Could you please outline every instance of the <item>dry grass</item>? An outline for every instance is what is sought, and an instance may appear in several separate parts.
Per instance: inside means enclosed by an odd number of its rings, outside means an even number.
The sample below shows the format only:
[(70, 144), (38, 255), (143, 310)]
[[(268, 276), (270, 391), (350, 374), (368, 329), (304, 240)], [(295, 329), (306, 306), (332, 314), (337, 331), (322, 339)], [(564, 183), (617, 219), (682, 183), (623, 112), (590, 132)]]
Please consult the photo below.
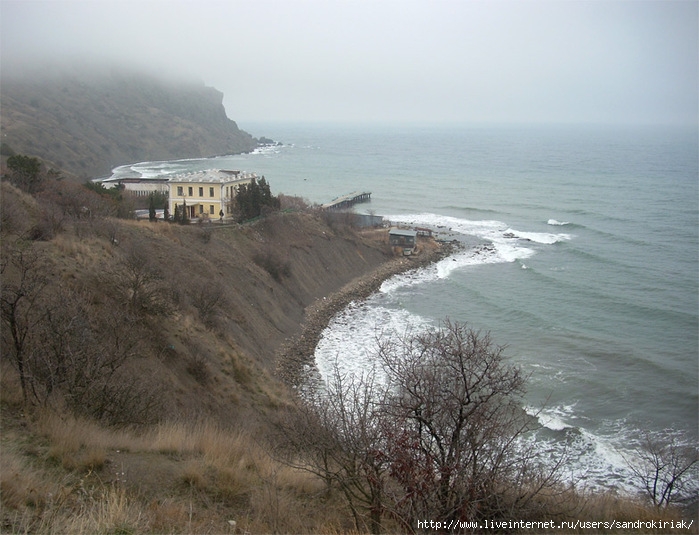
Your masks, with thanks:
[(57, 456), (76, 453), (82, 449), (101, 450), (119, 449), (124, 450), (138, 449), (141, 445), (141, 438), (129, 430), (117, 430), (106, 428), (90, 420), (73, 416), (57, 417), (56, 413), (47, 411), (38, 415), (34, 424), (35, 431), (40, 435), (48, 438), (51, 443), (51, 450)]
[[(42, 534), (69, 533), (232, 533), (228, 520), (236, 520), (238, 532), (341, 533), (353, 526), (338, 496), (328, 498), (324, 484), (316, 477), (281, 464), (265, 453), (265, 449), (246, 431), (225, 429), (206, 421), (165, 423), (141, 434), (126, 430), (108, 430), (86, 420), (71, 418), (62, 420), (42, 414), (31, 424), (38, 438), (44, 441), (43, 452), (37, 459), (44, 469), (33, 469), (17, 448), (3, 448), (1, 459), (2, 514), (13, 532), (30, 532)], [(163, 492), (160, 498), (146, 498), (138, 488), (130, 487), (130, 477), (109, 481), (100, 475), (100, 467), (117, 451), (126, 451), (132, 457), (159, 455), (175, 466), (169, 492)]]
[[(337, 492), (330, 492), (319, 478), (280, 463), (269, 455), (252, 432), (242, 429), (226, 429), (209, 421), (163, 423), (147, 431), (109, 430), (87, 420), (72, 418), (60, 419), (40, 414), (31, 425), (37, 439), (44, 442), (32, 447), (19, 441), (19, 434), (4, 435), (0, 467), (0, 489), (2, 493), (2, 517), (11, 532), (47, 534), (68, 533), (233, 533), (228, 520), (236, 520), (236, 532), (345, 533), (354, 529), (351, 515)], [(571, 491), (558, 494), (548, 511), (544, 503), (540, 515), (555, 514), (557, 520), (586, 519), (627, 521), (644, 520), (678, 520), (682, 517), (675, 511), (655, 511), (633, 500), (611, 494), (577, 495)], [(167, 473), (170, 480), (162, 480), (163, 487), (157, 496), (147, 496), (129, 476), (110, 480), (106, 476), (110, 469), (99, 470), (119, 450), (120, 459), (133, 458), (140, 459), (155, 470), (143, 477), (154, 477), (156, 466), (163, 463), (172, 468)], [(611, 530), (607, 533), (626, 533), (622, 530)], [(567, 513), (560, 514), (562, 502)]]
[(37, 507), (44, 506), (49, 495), (53, 489), (53, 485), (45, 478), (41, 472), (31, 467), (22, 459), (22, 455), (13, 448), (3, 445), (0, 461), (0, 488), (3, 506), (19, 510), (28, 507)]
[(21, 407), (23, 403), (23, 399), (19, 377), (15, 369), (10, 365), (8, 361), (4, 359), (0, 361), (0, 402), (11, 407)]
[(105, 259), (114, 256), (114, 250), (104, 240), (100, 240), (93, 237), (79, 237), (71, 233), (62, 233), (55, 236), (51, 243), (56, 247), (56, 251), (63, 256), (72, 260), (78, 265), (85, 267), (91, 267), (103, 263)]

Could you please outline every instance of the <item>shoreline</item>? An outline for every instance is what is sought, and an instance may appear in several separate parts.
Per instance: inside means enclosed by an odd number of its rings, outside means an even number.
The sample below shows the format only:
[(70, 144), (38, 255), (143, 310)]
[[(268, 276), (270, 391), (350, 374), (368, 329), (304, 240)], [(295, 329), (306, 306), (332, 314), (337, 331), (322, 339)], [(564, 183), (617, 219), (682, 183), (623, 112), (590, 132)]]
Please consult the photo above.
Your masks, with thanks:
[(304, 378), (303, 373), (304, 367), (316, 367), (314, 354), (322, 333), (327, 327), (332, 319), (352, 302), (364, 300), (380, 289), (382, 283), (395, 275), (432, 264), (450, 255), (455, 248), (452, 242), (438, 243), (438, 248), (429, 250), (425, 248), (416, 256), (392, 258), (364, 276), (359, 277), (348, 283), (339, 290), (317, 300), (305, 309), (301, 333), (284, 341), (275, 354), (276, 368), (276, 375), (285, 383), (293, 388), (299, 387)]

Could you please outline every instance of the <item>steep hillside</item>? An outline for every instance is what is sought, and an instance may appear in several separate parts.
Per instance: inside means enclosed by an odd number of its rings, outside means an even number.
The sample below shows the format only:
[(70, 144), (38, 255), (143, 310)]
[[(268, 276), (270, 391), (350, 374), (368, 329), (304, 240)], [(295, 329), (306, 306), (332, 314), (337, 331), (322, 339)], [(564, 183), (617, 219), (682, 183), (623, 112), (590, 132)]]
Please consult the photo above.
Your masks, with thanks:
[(256, 147), (257, 141), (249, 134), (239, 129), (235, 122), (227, 117), (222, 102), (222, 93), (199, 82), (167, 81), (145, 73), (103, 67), (84, 70), (62, 68), (36, 73), (16, 73), (4, 71), (0, 84), (0, 124), (4, 149), (37, 157), (50, 162), (56, 167), (83, 178), (107, 175), (115, 166), (138, 161), (199, 157), (246, 152)]
[[(53, 332), (62, 328), (45, 322), (42, 310), (60, 321), (51, 307), (60, 301), (62, 310), (76, 308), (67, 322), (72, 325), (75, 317), (89, 318), (93, 332), (115, 329), (132, 333), (138, 356), (130, 365), (148, 371), (149, 387), (161, 392), (164, 418), (191, 413), (229, 420), (241, 407), (266, 406), (280, 387), (273, 378), (276, 352), (284, 340), (299, 333), (306, 308), (316, 300), (335, 291), (356, 278), (368, 273), (389, 259), (388, 246), (347, 229), (335, 230), (311, 213), (281, 213), (249, 226), (177, 225), (105, 219), (62, 219), (61, 228), (52, 240), (28, 242), (17, 237), (28, 236), (45, 215), (44, 209), (35, 199), (2, 182), (2, 238), (4, 262), (10, 266), (3, 270), (3, 288), (6, 293), (24, 271), (43, 283), (27, 314), (37, 314), (36, 332), (29, 333), (29, 343), (48, 336), (41, 325)], [(27, 251), (39, 256), (29, 264)], [(19, 253), (23, 265), (12, 263)], [(45, 351), (30, 345), (28, 350)]]

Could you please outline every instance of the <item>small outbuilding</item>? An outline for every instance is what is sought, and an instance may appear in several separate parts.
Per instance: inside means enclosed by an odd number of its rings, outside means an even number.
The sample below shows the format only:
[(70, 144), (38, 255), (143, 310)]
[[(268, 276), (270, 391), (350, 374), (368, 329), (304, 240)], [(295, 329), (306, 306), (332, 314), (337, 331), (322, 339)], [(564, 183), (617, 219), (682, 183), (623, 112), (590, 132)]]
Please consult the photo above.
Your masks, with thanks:
[(389, 231), (389, 243), (391, 247), (397, 248), (401, 248), (404, 255), (410, 255), (413, 253), (417, 243), (417, 231), (414, 230), (394, 228)]

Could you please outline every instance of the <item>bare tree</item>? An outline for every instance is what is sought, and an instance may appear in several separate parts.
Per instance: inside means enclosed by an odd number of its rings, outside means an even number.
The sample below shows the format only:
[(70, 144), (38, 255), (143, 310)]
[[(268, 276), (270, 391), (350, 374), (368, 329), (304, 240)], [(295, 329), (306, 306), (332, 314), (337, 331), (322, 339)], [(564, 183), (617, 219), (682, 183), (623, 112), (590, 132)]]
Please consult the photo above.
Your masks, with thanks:
[(353, 516), (358, 532), (368, 529), (372, 534), (380, 533), (385, 506), (384, 499), (388, 465), (382, 447), (383, 440), (381, 426), (382, 392), (375, 381), (376, 377), (374, 373), (357, 376), (348, 376), (341, 373), (336, 367), (333, 375), (323, 389), (306, 392), (296, 412), (282, 422), (281, 426), (284, 436), (284, 444), (291, 449), (285, 461), (298, 468), (307, 470), (321, 477), (327, 484), (329, 490), (335, 486), (345, 498)]
[(171, 301), (168, 287), (163, 281), (161, 273), (148, 256), (146, 249), (140, 243), (136, 242), (129, 245), (122, 261), (114, 270), (101, 274), (103, 290), (108, 293), (119, 303), (126, 306), (130, 314), (145, 316), (167, 315), (171, 310)]
[(403, 531), (414, 532), (420, 519), (437, 518), (446, 521), (511, 518), (519, 515), (534, 514), (533, 502), (558, 484), (557, 473), (560, 462), (548, 463), (540, 452), (523, 439), (534, 421), (522, 410), (525, 379), (519, 369), (505, 360), (502, 347), (494, 345), (489, 335), (473, 331), (463, 324), (446, 321), (439, 328), (392, 338), (383, 337), (378, 342), (377, 356), (384, 372), (381, 377), (371, 372), (354, 379), (336, 371), (326, 387), (300, 406), (301, 419), (295, 423), (297, 435), (290, 441), (296, 445), (297, 463), (326, 478), (343, 492), (356, 519), (368, 516), (371, 533), (380, 533), (383, 518), (393, 518)]
[(90, 307), (92, 296), (67, 288), (49, 285), (46, 261), (34, 248), (25, 244), (3, 245), (1, 303), (3, 358), (9, 359), (17, 370), (25, 403), (51, 406), (55, 402), (72, 410), (112, 424), (145, 423), (158, 416), (158, 392), (132, 371), (127, 364), (137, 357), (136, 347), (149, 337), (140, 318), (129, 310), (128, 304), (110, 301), (102, 307)]
[[(504, 348), (494, 345), (489, 335), (471, 330), (466, 325), (447, 321), (440, 327), (395, 340), (382, 340), (379, 354), (388, 378), (390, 394), (386, 404), (386, 417), (391, 434), (391, 474), (398, 485), (392, 500), (395, 514), (403, 521), (406, 528), (413, 529), (419, 518), (438, 517), (446, 521), (497, 517), (513, 507), (512, 500), (519, 501), (518, 509), (522, 508), (527, 495), (531, 495), (532, 479), (524, 474), (540, 474), (545, 465), (538, 461), (535, 451), (526, 447), (521, 438), (530, 428), (531, 419), (522, 410), (525, 378), (517, 367), (506, 362), (503, 356)], [(555, 476), (544, 478), (547, 484), (554, 483)]]
[(224, 290), (221, 284), (213, 281), (203, 279), (202, 280), (190, 281), (191, 291), (191, 302), (197, 311), (201, 320), (209, 329), (215, 325), (218, 312), (224, 303)]
[(0, 300), (2, 323), (3, 354), (9, 357), (19, 374), (21, 387), (24, 399), (27, 400), (29, 383), (31, 374), (28, 365), (29, 356), (35, 339), (34, 335), (38, 325), (42, 322), (44, 313), (38, 305), (48, 283), (45, 273), (45, 262), (36, 249), (22, 242), (18, 242), (12, 246), (4, 247), (2, 255)]
[[(679, 501), (692, 480), (689, 476), (694, 472), (695, 479), (699, 460), (699, 449), (694, 445), (690, 445), (687, 441), (683, 441), (675, 434), (666, 434), (662, 436), (653, 436), (647, 431), (642, 437), (640, 445), (635, 449), (634, 456), (624, 456), (627, 464), (639, 482), (644, 493), (651, 502), (658, 508), (665, 508)], [(694, 495), (698, 489), (694, 488)]]

